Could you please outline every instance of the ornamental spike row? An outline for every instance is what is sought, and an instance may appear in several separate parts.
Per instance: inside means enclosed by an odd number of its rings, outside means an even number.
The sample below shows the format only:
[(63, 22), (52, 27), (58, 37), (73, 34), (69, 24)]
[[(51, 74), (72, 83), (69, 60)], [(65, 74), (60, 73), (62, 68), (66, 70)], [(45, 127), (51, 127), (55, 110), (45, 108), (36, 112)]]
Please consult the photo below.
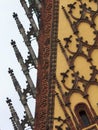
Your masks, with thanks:
[(34, 51), (31, 45), (31, 42), (27, 35), (26, 36), (25, 30), (23, 26), (18, 18), (18, 17), (16, 13), (13, 13), (13, 17), (15, 18), (17, 25), (21, 35), (22, 35), (24, 41), (26, 46), (27, 46), (28, 49), (31, 55), (32, 59), (34, 62), (34, 67), (37, 68), (38, 68), (38, 62)]
[(20, 98), (20, 100), (24, 108), (26, 113), (31, 126), (32, 129), (34, 124), (34, 119), (32, 115), (28, 105), (27, 102), (26, 96), (24, 94), (21, 90), (21, 88), (15, 76), (14, 75), (13, 70), (9, 68), (9, 71), (8, 71), (10, 74), (14, 85), (16, 90), (17, 91)]
[(29, 71), (25, 63), (24, 62), (20, 52), (19, 51), (15, 43), (15, 41), (11, 40), (11, 43), (13, 47), (14, 51), (18, 61), (19, 62), (21, 67), (22, 67), (22, 70), (28, 82), (31, 89), (32, 94), (35, 99), (36, 96), (36, 90), (33, 82), (31, 77), (29, 73)]

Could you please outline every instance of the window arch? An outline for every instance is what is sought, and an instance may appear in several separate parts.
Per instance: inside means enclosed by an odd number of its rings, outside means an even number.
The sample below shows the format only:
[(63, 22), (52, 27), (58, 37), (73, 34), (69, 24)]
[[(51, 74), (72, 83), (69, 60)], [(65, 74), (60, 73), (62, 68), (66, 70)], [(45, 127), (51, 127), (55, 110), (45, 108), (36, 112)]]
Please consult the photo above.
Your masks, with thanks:
[(81, 110), (80, 112), (79, 110), (79, 115), (81, 119), (84, 126), (86, 126), (90, 125), (90, 122), (88, 117), (85, 111), (86, 110)]
[(85, 127), (89, 126), (92, 122), (92, 118), (93, 120), (92, 115), (88, 107), (85, 103), (80, 103), (76, 105), (75, 108), (75, 113), (77, 117), (77, 119), (78, 119), (81, 126), (81, 127)]

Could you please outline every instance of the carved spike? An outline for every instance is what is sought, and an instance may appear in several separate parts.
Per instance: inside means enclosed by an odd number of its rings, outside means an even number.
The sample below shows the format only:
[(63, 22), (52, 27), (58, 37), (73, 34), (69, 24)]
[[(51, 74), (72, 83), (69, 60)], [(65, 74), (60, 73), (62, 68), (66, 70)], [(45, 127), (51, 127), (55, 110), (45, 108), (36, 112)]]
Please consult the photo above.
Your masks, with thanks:
[(11, 40), (11, 45), (13, 46), (14, 50), (15, 53), (18, 61), (19, 63), (21, 59), (22, 61), (23, 59), (20, 52), (19, 51), (16, 45), (15, 41)]
[(12, 103), (11, 99), (7, 98), (6, 101), (8, 105), (13, 119), (14, 123), (15, 125), (16, 123), (17, 129), (18, 130), (23, 130), (23, 129), (20, 123), (19, 118), (12, 104)]
[(17, 19), (18, 16), (17, 13), (14, 12), (13, 14), (13, 18)]
[(25, 34), (24, 36), (25, 33), (25, 30), (22, 24), (19, 19), (17, 14), (15, 13), (13, 13), (13, 17), (14, 17), (18, 28), (24, 39)]
[(13, 71), (10, 67), (8, 70), (8, 72), (10, 75), (11, 77), (13, 75)]
[(14, 74), (13, 70), (12, 70), (10, 67), (8, 71), (11, 77), (13, 83), (15, 87), (15, 88), (19, 95), (23, 92), (21, 92), (21, 87)]

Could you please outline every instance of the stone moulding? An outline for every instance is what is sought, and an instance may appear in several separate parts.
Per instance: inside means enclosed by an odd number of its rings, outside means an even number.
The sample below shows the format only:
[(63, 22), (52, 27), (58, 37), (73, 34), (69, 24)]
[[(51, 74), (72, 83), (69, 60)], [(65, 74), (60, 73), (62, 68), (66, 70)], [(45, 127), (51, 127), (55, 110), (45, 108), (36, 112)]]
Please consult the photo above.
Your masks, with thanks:
[(52, 128), (52, 124), (53, 106), (54, 101), (53, 97), (54, 85), (54, 81), (56, 65), (56, 60), (55, 62), (56, 56), (56, 48), (57, 30), (57, 26), (58, 21), (54, 19), (59, 19), (57, 18), (58, 16), (57, 14), (58, 10), (57, 6), (58, 4), (58, 0), (55, 0), (55, 2), (52, 0), (46, 0), (42, 2), (41, 19), (40, 24), (40, 28), (38, 41), (39, 47), (38, 67), (38, 71), (37, 86), (37, 93), (36, 104), (35, 121), (35, 126), (34, 130), (48, 130)]

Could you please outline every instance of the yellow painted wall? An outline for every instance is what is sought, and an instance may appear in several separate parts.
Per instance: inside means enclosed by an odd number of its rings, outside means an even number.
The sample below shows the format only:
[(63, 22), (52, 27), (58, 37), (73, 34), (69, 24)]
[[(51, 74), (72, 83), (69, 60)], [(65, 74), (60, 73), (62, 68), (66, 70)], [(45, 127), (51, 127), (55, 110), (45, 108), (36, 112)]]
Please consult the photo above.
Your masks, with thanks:
[[(71, 40), (72, 40), (72, 42), (69, 46), (69, 48), (72, 52), (76, 52), (77, 50), (76, 44), (80, 44), (74, 40), (78, 37), (77, 36), (74, 34), (72, 29), (67, 18), (66, 18), (62, 9), (62, 5), (63, 5), (68, 13), (68, 11), (69, 8), (67, 6), (68, 4), (76, 2), (76, 0), (59, 0), (60, 4), (59, 5), (59, 13), (58, 38), (64, 48), (65, 44), (64, 38), (68, 37), (71, 35), (73, 36)], [(58, 43), (57, 50), (57, 61), (56, 76), (62, 88), (63, 92), (63, 93), (68, 92), (68, 89), (70, 89), (72, 89), (72, 85), (73, 76), (72, 78), (73, 70), (70, 70), (69, 74), (68, 72), (68, 77), (66, 80), (66, 84), (68, 88), (67, 90), (66, 88), (65, 89), (61, 82), (62, 78), (61, 74), (59, 73), (66, 72), (69, 68), (69, 66), (66, 59), (63, 54), (59, 45)], [(75, 72), (79, 71), (80, 78), (81, 77), (85, 77), (86, 80), (90, 80), (92, 71), (90, 68), (91, 64), (88, 62), (87, 62), (86, 58), (82, 57), (83, 56), (78, 56), (74, 61), (75, 68), (74, 70)], [(94, 30), (95, 29), (91, 28), (89, 24), (85, 22), (82, 22), (78, 27), (79, 33), (79, 37), (83, 37), (83, 41), (85, 41), (87, 40), (89, 45), (93, 45), (95, 36), (93, 32)], [(87, 90), (89, 97), (89, 101), (90, 101), (92, 106), (98, 116), (98, 85), (91, 85)], [(87, 104), (88, 108), (89, 108), (88, 102), (86, 101), (80, 93), (79, 93), (76, 92), (71, 95), (70, 100), (71, 104), (71, 108), (76, 118), (77, 118), (74, 112), (75, 106), (79, 103), (83, 102), (83, 103)], [(59, 102), (56, 96), (55, 97), (55, 101), (54, 114), (54, 118), (56, 118), (60, 116), (63, 118), (61, 119), (66, 119), (66, 118)], [(93, 60), (92, 59), (92, 64), (97, 66), (96, 67), (98, 70), (98, 49), (96, 49), (92, 52), (91, 56)], [(96, 4), (92, 1), (90, 4), (88, 1), (89, 0), (83, 0), (88, 6), (92, 7), (93, 10), (96, 10), (97, 8)], [(78, 18), (80, 17), (80, 12), (79, 14), (80, 9), (79, 8), (79, 3), (77, 2), (76, 8), (74, 11), (75, 16)], [(55, 89), (56, 93), (58, 93), (61, 99), (63, 104), (65, 104), (65, 103), (58, 88), (55, 85)], [(83, 92), (85, 91), (85, 90), (82, 83), (78, 81), (78, 85)], [(54, 120), (53, 130), (56, 130), (55, 126), (58, 125), (60, 125), (61, 122), (58, 123), (58, 121)], [(88, 53), (86, 48), (84, 46), (82, 50), (86, 56)], [(98, 16), (96, 16), (95, 21), (96, 25), (96, 29), (98, 29), (97, 23), (98, 19)], [(66, 53), (68, 57), (72, 55), (65, 49)], [(66, 110), (69, 114), (72, 118), (72, 116), (67, 107), (65, 107)], [(90, 20), (90, 16), (88, 12), (86, 15)], [(62, 125), (62, 129), (65, 129), (66, 125), (66, 123), (63, 127)], [(98, 79), (98, 75), (96, 75), (96, 79)], [(71, 17), (71, 21), (73, 22), (74, 21)], [(73, 119), (73, 123), (75, 124), (74, 121)], [(85, 130), (84, 128), (83, 130)]]

